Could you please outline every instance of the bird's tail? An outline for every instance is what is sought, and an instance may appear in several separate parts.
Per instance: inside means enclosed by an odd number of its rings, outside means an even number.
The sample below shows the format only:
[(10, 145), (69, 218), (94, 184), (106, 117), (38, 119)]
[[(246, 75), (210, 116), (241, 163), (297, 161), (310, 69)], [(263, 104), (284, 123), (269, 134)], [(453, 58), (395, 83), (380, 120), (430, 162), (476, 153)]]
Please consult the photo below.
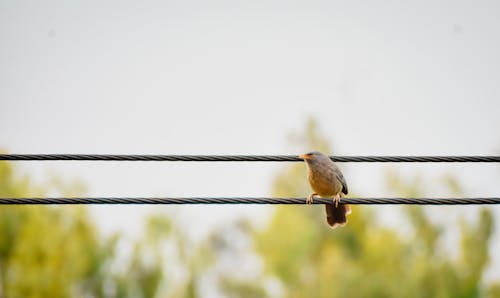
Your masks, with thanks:
[(348, 204), (340, 203), (336, 208), (334, 204), (325, 204), (326, 215), (327, 221), (331, 228), (333, 229), (339, 226), (344, 226), (347, 222), (347, 215), (351, 214), (351, 209), (349, 205)]

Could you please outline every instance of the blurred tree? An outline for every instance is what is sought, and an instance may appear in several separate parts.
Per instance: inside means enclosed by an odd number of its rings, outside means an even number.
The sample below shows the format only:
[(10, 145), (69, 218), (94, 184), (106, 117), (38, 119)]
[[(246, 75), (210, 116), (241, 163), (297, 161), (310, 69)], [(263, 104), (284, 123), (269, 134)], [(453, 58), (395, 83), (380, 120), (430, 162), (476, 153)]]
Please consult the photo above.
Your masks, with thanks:
[[(112, 268), (118, 235), (103, 239), (99, 237), (96, 229), (89, 219), (86, 208), (75, 206), (48, 206), (6, 205), (0, 207), (0, 297), (149, 297), (153, 297), (157, 289), (160, 273), (157, 266), (147, 266), (139, 260), (143, 253), (142, 249), (138, 249), (129, 261), (128, 272), (114, 272)], [(49, 192), (65, 195), (81, 195), (82, 187), (79, 183), (68, 184), (54, 178), (48, 187), (42, 187), (34, 184), (29, 177), (20, 177), (9, 162), (0, 162), (0, 197), (18, 197), (41, 196)]]
[[(85, 210), (81, 208), (71, 207), (56, 208), (44, 206), (0, 206), (0, 293), (5, 297), (67, 297), (77, 294), (81, 289), (71, 281), (78, 280), (84, 281), (97, 270), (96, 264), (104, 251), (99, 250), (95, 229), (87, 221)], [(18, 178), (11, 164), (4, 162), (0, 162), (0, 197), (42, 196), (46, 190), (41, 187), (34, 185), (28, 177)]]
[[(0, 297), (71, 297), (108, 298), (193, 297), (203, 297), (203, 279), (208, 274), (214, 274), (214, 287), (229, 297), (265, 297), (262, 287), (233, 277), (231, 272), (214, 270), (216, 259), (240, 254), (228, 236), (240, 232), (243, 226), (238, 224), (215, 230), (204, 239), (190, 239), (188, 232), (175, 216), (154, 215), (147, 219), (142, 237), (134, 241), (128, 241), (123, 235), (115, 234), (108, 238), (100, 237), (97, 229), (89, 218), (86, 208), (81, 206), (5, 205), (0, 207)], [(0, 197), (17, 197), (44, 196), (48, 193), (69, 196), (83, 195), (84, 187), (78, 183), (68, 183), (55, 177), (45, 186), (35, 185), (28, 176), (20, 177), (11, 163), (0, 161)], [(130, 255), (119, 256), (120, 247), (132, 246)]]
[[(406, 235), (402, 235), (397, 231), (376, 223), (375, 207), (363, 206), (354, 206), (347, 226), (332, 231), (325, 223), (324, 207), (320, 206), (277, 206), (268, 228), (255, 233), (255, 247), (264, 259), (267, 273), (279, 277), (284, 287), (283, 297), (484, 297), (487, 289), (480, 282), (489, 258), (489, 242), (493, 229), (493, 216), (487, 208), (481, 209), (477, 224), (461, 222), (462, 241), (459, 250), (459, 259), (454, 259), (438, 245), (442, 235), (442, 227), (430, 221), (423, 207), (414, 206), (403, 209), (412, 231)], [(306, 197), (310, 190), (305, 177), (305, 166), (299, 163), (287, 166), (277, 175), (272, 192), (274, 196), (297, 196)], [(396, 174), (392, 173), (387, 178), (389, 187), (402, 195), (415, 196), (422, 195), (419, 185), (431, 183), (418, 176), (406, 183)], [(327, 142), (321, 138), (314, 121), (309, 119), (304, 134), (295, 137), (307, 150), (316, 149), (330, 153)], [(451, 177), (446, 177), (451, 192), (459, 192), (459, 183)], [(488, 293), (495, 295), (499, 289), (492, 287)]]
[[(117, 235), (106, 238), (100, 237), (96, 228), (89, 219), (86, 208), (73, 206), (0, 206), (0, 298), (7, 297), (126, 297), (204, 297), (208, 276), (212, 290), (224, 297), (266, 297), (271, 295), (265, 285), (269, 277), (279, 277), (285, 297), (500, 297), (500, 283), (487, 287), (482, 282), (482, 276), (489, 259), (489, 243), (493, 229), (493, 218), (489, 209), (480, 209), (477, 223), (460, 222), (461, 240), (457, 258), (453, 258), (442, 250), (443, 227), (430, 221), (424, 208), (412, 206), (403, 209), (411, 231), (404, 235), (397, 231), (378, 224), (373, 207), (354, 206), (347, 226), (333, 231), (326, 225), (323, 206), (284, 206), (278, 206), (266, 230), (254, 231), (246, 222), (238, 222), (216, 229), (204, 239), (191, 240), (186, 229), (174, 216), (156, 215), (148, 218), (142, 238), (124, 244), (124, 237)], [(68, 183), (54, 178), (47, 187), (36, 185), (27, 177), (20, 177), (10, 163), (0, 162), (0, 197), (42, 196), (46, 194), (81, 195), (84, 190), (80, 184)], [(305, 166), (301, 163), (293, 163), (278, 173), (273, 188), (273, 196), (306, 196), (310, 191), (305, 175)], [(316, 123), (309, 119), (304, 133), (290, 136), (292, 140), (301, 145), (304, 151), (314, 148), (329, 153), (330, 148), (319, 132)], [(249, 252), (239, 246), (243, 238), (252, 243), (263, 260), (266, 276), (253, 276), (241, 275), (240, 261), (249, 257)], [(402, 195), (422, 195), (420, 185), (433, 183), (418, 176), (406, 181), (395, 173), (388, 173), (387, 178), (388, 188)], [(444, 180), (452, 193), (461, 193), (460, 182), (448, 175)], [(131, 244), (132, 254), (122, 258), (118, 257), (119, 246)]]

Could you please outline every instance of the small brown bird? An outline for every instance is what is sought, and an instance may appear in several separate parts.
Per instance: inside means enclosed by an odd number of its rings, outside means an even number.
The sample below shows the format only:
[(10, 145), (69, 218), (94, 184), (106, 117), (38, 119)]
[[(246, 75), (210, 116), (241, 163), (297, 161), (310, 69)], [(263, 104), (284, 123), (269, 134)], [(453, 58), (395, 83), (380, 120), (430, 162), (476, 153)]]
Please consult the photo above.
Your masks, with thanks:
[(305, 160), (308, 170), (308, 179), (312, 189), (315, 192), (308, 196), (306, 203), (309, 204), (313, 203), (314, 197), (316, 195), (323, 197), (333, 197), (333, 204), (325, 204), (326, 215), (328, 224), (333, 228), (340, 226), (344, 226), (347, 222), (347, 217), (351, 212), (350, 206), (347, 204), (341, 204), (339, 205), (341, 197), (348, 194), (348, 190), (347, 185), (342, 173), (335, 163), (326, 155), (317, 151), (312, 152), (300, 155), (299, 157)]

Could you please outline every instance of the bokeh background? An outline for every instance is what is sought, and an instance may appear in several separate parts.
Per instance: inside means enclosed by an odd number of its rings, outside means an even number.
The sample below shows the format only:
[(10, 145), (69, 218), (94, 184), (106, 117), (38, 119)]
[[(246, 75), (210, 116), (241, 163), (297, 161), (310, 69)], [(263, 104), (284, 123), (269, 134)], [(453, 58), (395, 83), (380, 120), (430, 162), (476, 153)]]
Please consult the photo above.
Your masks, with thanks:
[[(500, 151), (500, 4), (496, 1), (140, 1), (0, 1), (0, 149), (9, 153), (191, 154), (297, 154), (314, 149), (340, 155), (498, 155)], [(326, 226), (322, 206), (107, 206), (0, 206), (0, 297), (500, 297), (500, 258), (499, 207), (464, 206), (428, 207), (392, 207), (355, 206), (347, 226), (333, 231)], [(309, 193), (304, 164), (262, 163), (0, 162), (0, 196), (305, 196)], [(354, 196), (500, 196), (500, 167), (496, 164), (344, 164), (340, 165)]]

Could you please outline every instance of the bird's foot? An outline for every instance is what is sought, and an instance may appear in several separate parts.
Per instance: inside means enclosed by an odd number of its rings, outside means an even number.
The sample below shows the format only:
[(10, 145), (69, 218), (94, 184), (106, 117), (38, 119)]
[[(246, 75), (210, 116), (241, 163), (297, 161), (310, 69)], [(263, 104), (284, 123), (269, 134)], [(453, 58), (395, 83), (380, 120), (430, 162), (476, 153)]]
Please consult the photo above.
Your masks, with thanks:
[(333, 199), (333, 203), (335, 204), (335, 208), (338, 208), (338, 205), (340, 202), (341, 197), (339, 193), (338, 195), (336, 195)]
[(318, 194), (315, 193), (313, 193), (309, 195), (306, 200), (306, 204), (312, 204), (314, 201), (314, 196)]

